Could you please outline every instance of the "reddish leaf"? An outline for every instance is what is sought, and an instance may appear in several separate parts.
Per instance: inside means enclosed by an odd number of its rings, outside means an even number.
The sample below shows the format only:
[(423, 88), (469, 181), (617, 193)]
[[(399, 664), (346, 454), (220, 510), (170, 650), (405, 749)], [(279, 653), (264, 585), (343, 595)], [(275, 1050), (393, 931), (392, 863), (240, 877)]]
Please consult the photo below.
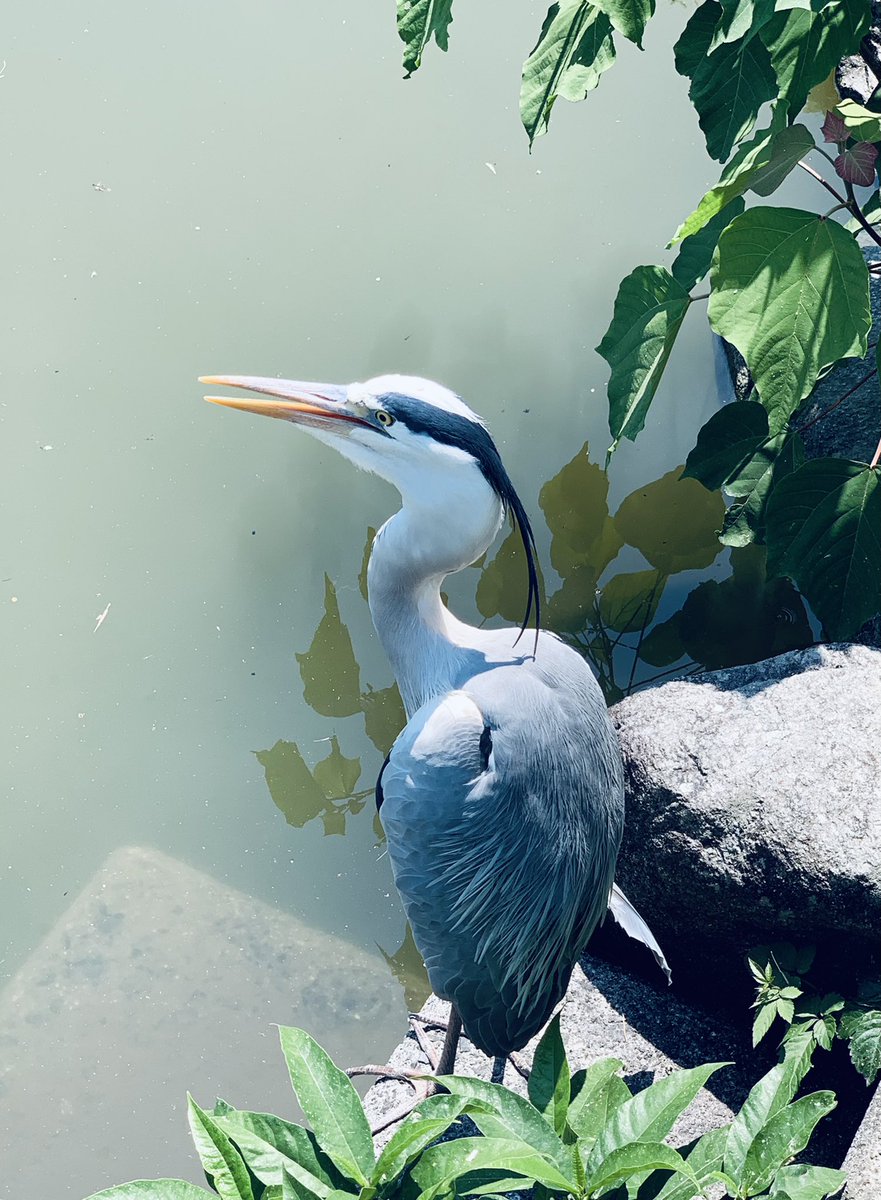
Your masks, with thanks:
[(821, 129), (825, 142), (842, 143), (847, 141), (849, 136), (849, 132), (843, 118), (837, 113), (832, 111), (828, 111)]
[(868, 186), (874, 183), (875, 175), (875, 164), (878, 153), (876, 146), (867, 142), (859, 142), (852, 147), (843, 151), (835, 160), (835, 168), (838, 175), (843, 179), (853, 184)]

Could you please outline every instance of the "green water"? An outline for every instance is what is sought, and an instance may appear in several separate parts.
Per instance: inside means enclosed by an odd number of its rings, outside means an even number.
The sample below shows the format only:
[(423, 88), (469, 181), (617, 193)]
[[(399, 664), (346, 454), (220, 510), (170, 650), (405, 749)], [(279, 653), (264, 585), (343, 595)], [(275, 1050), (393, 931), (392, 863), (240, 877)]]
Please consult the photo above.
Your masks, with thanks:
[[(620, 448), (606, 479), (605, 363), (595, 354), (621, 277), (657, 251), (715, 175), (668, 50), (687, 13), (676, 6), (658, 15), (642, 56), (631, 47), (585, 106), (556, 105), (551, 133), (529, 157), (516, 109), (520, 62), (536, 36), (541, 12), (523, 0), (457, 7), (451, 55), (430, 54), (419, 77), (402, 83), (392, 5), (98, 4), (52, 1), (9, 11), (0, 59), (0, 134), (7, 154), (0, 233), (5, 290), (0, 336), (3, 536), (2, 553), (4, 831), (1, 850), (0, 1143), (9, 1193), (77, 1197), (121, 1179), (162, 1174), (198, 1179), (184, 1124), (183, 1092), (287, 1112), (287, 1089), (270, 1022), (305, 1023), (339, 1059), (384, 1057), (424, 988), (375, 823), (371, 785), (402, 717), (359, 584), (367, 539), (396, 503), (391, 491), (286, 426), (204, 406), (197, 374), (250, 373), (347, 382), (390, 370), (428, 375), (455, 387), (489, 422), (538, 532), (550, 622), (590, 652), (611, 699), (658, 675), (755, 656), (808, 636), (803, 609), (789, 592), (764, 588), (760, 562), (744, 551), (733, 565), (713, 537), (721, 502), (676, 477), (698, 426), (720, 403), (711, 340), (701, 312), (691, 313), (640, 442)], [(450, 603), (469, 620), (519, 620), (525, 584), (509, 541), (488, 566), (449, 580)], [(323, 945), (351, 985), (342, 1002), (270, 959), (250, 947), (248, 929), (278, 921), (314, 965)], [(127, 883), (131, 847), (146, 848), (163, 884)], [(235, 912), (229, 959), (216, 934)], [(285, 970), (298, 1001), (284, 1002)]]

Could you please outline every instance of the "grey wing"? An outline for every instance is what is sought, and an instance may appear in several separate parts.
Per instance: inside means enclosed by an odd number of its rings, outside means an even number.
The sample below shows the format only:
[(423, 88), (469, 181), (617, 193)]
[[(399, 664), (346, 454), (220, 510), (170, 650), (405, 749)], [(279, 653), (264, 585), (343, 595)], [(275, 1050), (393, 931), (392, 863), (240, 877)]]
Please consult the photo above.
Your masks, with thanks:
[[(577, 747), (568, 746), (546, 696), (516, 694), (542, 687), (519, 674), (514, 688), (506, 677), (505, 701), (482, 706), (478, 697), (458, 690), (429, 702), (416, 713), (395, 744), (383, 772), (381, 816), (396, 882), (435, 993), (456, 1003), (469, 1037), (488, 1054), (503, 1054), (520, 1047), (541, 1028), (564, 993), (575, 962), (608, 903), (620, 830), (601, 803), (596, 804), (578, 768)], [(550, 742), (524, 715), (538, 705)]]

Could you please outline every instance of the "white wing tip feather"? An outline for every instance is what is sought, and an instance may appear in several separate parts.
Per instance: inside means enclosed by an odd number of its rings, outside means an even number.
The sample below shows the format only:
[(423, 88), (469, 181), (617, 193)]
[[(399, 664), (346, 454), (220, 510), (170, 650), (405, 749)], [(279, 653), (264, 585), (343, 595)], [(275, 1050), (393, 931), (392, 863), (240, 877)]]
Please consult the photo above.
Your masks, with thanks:
[(642, 943), (649, 949), (658, 965), (667, 977), (668, 986), (672, 985), (672, 973), (664, 954), (648, 925), (620, 888), (613, 883), (609, 901), (609, 910), (615, 920), (630, 937)]

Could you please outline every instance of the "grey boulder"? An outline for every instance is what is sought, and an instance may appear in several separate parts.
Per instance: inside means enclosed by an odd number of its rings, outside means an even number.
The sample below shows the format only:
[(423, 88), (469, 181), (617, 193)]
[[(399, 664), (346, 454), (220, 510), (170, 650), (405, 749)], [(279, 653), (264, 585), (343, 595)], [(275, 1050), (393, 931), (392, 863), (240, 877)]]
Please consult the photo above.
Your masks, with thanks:
[(754, 943), (786, 939), (828, 947), (839, 960), (863, 975), (877, 965), (881, 924), (881, 650), (860, 645), (828, 645), (794, 651), (757, 664), (703, 674), (649, 688), (619, 703), (612, 711), (622, 744), (627, 779), (627, 817), (617, 879), (661, 940), (679, 983), (718, 972), (717, 981), (743, 979), (743, 953)]

